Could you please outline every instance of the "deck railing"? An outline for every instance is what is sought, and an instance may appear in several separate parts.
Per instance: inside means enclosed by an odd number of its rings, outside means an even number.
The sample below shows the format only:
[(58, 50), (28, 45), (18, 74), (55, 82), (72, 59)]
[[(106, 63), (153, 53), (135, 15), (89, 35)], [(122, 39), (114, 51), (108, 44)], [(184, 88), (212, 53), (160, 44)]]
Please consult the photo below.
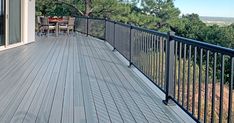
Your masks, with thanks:
[(234, 68), (234, 50), (198, 41), (177, 36), (172, 32), (166, 33), (150, 30), (130, 25), (104, 19), (81, 17), (77, 17), (76, 24), (76, 30), (87, 35), (97, 37), (106, 41), (129, 61), (130, 65), (133, 65), (155, 84), (159, 88), (164, 92), (166, 96), (163, 102), (166, 104), (176, 104), (197, 122), (225, 122), (232, 123), (234, 118), (234, 106), (233, 108), (234, 100), (233, 88)]

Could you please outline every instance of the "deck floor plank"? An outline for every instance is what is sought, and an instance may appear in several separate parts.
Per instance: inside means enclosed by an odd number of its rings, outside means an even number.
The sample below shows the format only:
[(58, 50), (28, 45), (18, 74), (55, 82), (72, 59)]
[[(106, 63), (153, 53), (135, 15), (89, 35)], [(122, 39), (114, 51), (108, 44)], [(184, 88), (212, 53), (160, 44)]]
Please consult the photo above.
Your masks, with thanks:
[(58, 37), (48, 36), (50, 37), (36, 37), (36, 42), (31, 44), (18, 47), (0, 52), (0, 102), (0, 122), (7, 123), (96, 123), (100, 123), (104, 122), (119, 123), (123, 122), (130, 123), (137, 122), (144, 123), (148, 122), (152, 123), (157, 122), (184, 122), (183, 119), (172, 113), (169, 108), (165, 106), (159, 96), (149, 88), (147, 84), (140, 78), (119, 59), (112, 50), (104, 41), (91, 37), (87, 37), (80, 34), (73, 36), (62, 35)]
[[(112, 96), (110, 92), (111, 91), (107, 86), (105, 80), (103, 78), (108, 77), (110, 76), (107, 76), (103, 77), (102, 72), (101, 74), (101, 69), (104, 69), (99, 67), (98, 66), (98, 60), (95, 60), (98, 58), (93, 57), (96, 55), (93, 50), (97, 48), (91, 48), (93, 47), (89, 45), (89, 46), (87, 50), (89, 50), (90, 56), (93, 56), (89, 59), (92, 66), (92, 70), (94, 71), (95, 75), (95, 76), (97, 80), (98, 87), (102, 94), (103, 102), (104, 100), (105, 107), (108, 113), (108, 117), (110, 118), (111, 122), (114, 122), (119, 123), (123, 122), (123, 120), (120, 113), (117, 108), (115, 102), (114, 104), (113, 95)], [(86, 43), (91, 43), (89, 42), (88, 42)]]
[[(24, 75), (19, 78), (20, 79), (12, 82), (19, 83), (23, 82), (25, 84), (18, 90), (16, 91), (18, 92), (14, 94), (16, 95), (7, 95), (6, 98), (10, 98), (10, 102), (7, 101), (9, 100), (3, 100), (3, 103), (5, 103), (8, 105), (2, 105), (0, 106), (5, 108), (3, 112), (0, 114), (3, 114), (0, 121), (3, 122), (7, 122), (9, 123), (13, 116), (14, 116), (15, 112), (22, 101), (29, 88), (33, 85), (35, 84), (31, 81), (33, 81), (37, 75), (38, 72), (41, 67), (42, 63), (43, 65), (43, 60), (45, 60), (46, 55), (43, 54), (49, 54), (49, 52), (51, 49), (53, 45), (49, 45), (52, 43), (48, 43), (49, 47), (46, 50), (46, 47), (41, 49), (44, 50), (38, 54), (36, 55), (40, 56), (38, 58), (34, 55), (31, 54), (30, 61), (31, 59), (33, 63), (28, 64), (36, 67), (33, 67), (32, 71), (29, 71), (29, 73), (24, 74), (24, 70), (31, 69), (31, 68), (26, 65), (24, 65), (25, 67), (25, 69), (21, 69), (23, 70), (17, 72), (17, 73), (21, 74), (22, 72)], [(13, 78), (19, 74), (12, 74), (14, 71), (11, 72), (12, 75), (10, 75), (14, 77)], [(37, 51), (33, 52), (36, 53), (36, 52)], [(8, 93), (11, 94), (11, 92)], [(10, 90), (13, 91), (15, 90)], [(27, 76), (24, 76), (25, 75)]]

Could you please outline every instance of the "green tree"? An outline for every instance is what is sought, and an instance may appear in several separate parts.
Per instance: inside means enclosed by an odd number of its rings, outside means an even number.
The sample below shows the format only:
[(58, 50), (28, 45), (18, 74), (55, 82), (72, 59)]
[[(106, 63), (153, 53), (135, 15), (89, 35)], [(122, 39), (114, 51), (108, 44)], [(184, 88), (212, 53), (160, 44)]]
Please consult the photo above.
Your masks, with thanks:
[(179, 9), (174, 6), (173, 0), (146, 0), (142, 1), (142, 11), (147, 15), (149, 14), (155, 17), (157, 21), (155, 23), (155, 29), (160, 31), (167, 32), (165, 31), (170, 31), (171, 23), (179, 19), (179, 15), (180, 13)]

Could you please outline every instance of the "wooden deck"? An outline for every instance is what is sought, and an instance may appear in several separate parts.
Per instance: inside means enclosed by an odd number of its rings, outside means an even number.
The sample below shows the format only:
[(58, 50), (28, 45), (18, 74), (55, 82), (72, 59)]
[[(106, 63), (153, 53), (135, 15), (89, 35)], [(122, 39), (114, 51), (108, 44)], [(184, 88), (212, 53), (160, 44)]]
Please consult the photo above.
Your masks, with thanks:
[(161, 98), (145, 84), (143, 80), (141, 79), (119, 59), (103, 41), (90, 37), (86, 37), (78, 34), (77, 36), (43, 37), (37, 38), (37, 42), (12, 49), (0, 52), (0, 123), (70, 123), (93, 123), (97, 122), (104, 123), (119, 123), (124, 122), (128, 123), (135, 122), (144, 123), (148, 122), (152, 123), (163, 122), (161, 123), (172, 122), (185, 122), (175, 114), (171, 113), (169, 108), (163, 104)]

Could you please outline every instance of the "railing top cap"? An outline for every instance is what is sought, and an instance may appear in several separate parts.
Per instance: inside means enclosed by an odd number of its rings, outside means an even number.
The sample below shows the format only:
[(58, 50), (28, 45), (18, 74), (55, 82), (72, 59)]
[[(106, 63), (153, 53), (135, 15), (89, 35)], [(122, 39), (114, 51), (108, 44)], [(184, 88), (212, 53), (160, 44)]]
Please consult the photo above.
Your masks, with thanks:
[(181, 42), (187, 44), (191, 45), (205, 49), (215, 52), (220, 53), (231, 56), (232, 57), (234, 57), (234, 49), (224, 47), (208, 43), (196, 40), (191, 39), (178, 36), (175, 35), (170, 32), (170, 33), (166, 33), (160, 32), (153, 30), (146, 29), (141, 27), (139, 27), (132, 25), (123, 23), (110, 20), (102, 18), (89, 17), (83, 16), (77, 16), (78, 18), (82, 18), (98, 20), (103, 20), (113, 23), (130, 28), (140, 31), (142, 31), (144, 32), (153, 34), (165, 37), (169, 35), (167, 34), (171, 34), (170, 35), (173, 40)]
[(173, 40), (181, 42), (187, 44), (191, 45), (205, 49), (215, 52), (225, 54), (223, 55), (228, 55), (234, 57), (234, 49), (229, 48), (216, 45), (205, 42), (200, 41), (192, 39), (182, 37), (174, 35), (173, 37), (172, 35), (172, 38)]

